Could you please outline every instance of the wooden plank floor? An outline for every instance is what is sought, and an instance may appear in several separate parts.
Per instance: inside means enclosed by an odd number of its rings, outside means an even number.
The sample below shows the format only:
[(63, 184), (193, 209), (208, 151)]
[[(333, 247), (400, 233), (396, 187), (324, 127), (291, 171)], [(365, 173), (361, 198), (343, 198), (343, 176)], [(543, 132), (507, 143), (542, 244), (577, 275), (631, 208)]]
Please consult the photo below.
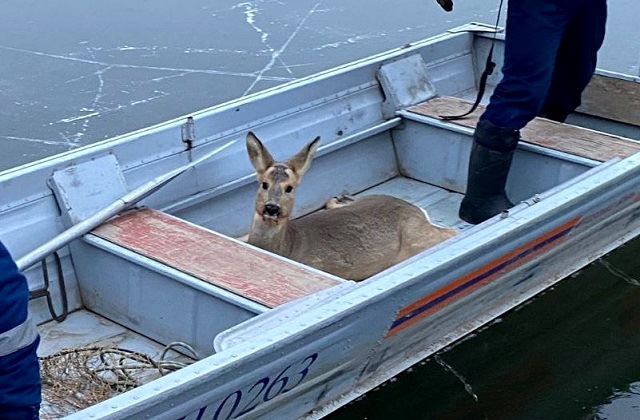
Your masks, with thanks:
[(216, 233), (185, 222), (177, 218), (161, 212), (149, 209), (142, 209), (124, 215), (114, 219), (93, 230), (92, 234), (123, 247), (251, 300), (272, 308), (320, 290), (339, 284), (339, 280), (285, 261), (254, 249)]
[(640, 125), (640, 83), (633, 81), (599, 75), (594, 75), (589, 84), (582, 95), (582, 103), (578, 111), (633, 125)]
[[(624, 158), (640, 151), (640, 143), (619, 137), (541, 118), (537, 118), (532, 121), (521, 131), (522, 141), (578, 156), (603, 162), (616, 157)], [(441, 96), (411, 107), (406, 110), (420, 115), (437, 118), (441, 115), (456, 115), (467, 111), (471, 106), (470, 102), (458, 98)], [(452, 123), (471, 128), (475, 128), (478, 118), (484, 110), (484, 106), (479, 106), (477, 110), (465, 119), (451, 121)]]

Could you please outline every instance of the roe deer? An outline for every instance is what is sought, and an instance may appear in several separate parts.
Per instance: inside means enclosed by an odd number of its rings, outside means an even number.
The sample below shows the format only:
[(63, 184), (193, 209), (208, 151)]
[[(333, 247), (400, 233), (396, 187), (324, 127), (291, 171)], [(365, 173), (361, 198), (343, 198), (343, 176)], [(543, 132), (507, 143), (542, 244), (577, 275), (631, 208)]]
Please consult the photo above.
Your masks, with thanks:
[(432, 226), (423, 210), (405, 201), (386, 195), (368, 196), (343, 204), (334, 199), (329, 201), (325, 209), (298, 219), (290, 220), (296, 188), (310, 165), (320, 140), (316, 138), (286, 162), (276, 162), (254, 133), (249, 132), (246, 141), (249, 158), (256, 170), (259, 186), (255, 202), (255, 211), (248, 238), (250, 244), (343, 278), (357, 281), (362, 280), (396, 264), (454, 235), (456, 230)]

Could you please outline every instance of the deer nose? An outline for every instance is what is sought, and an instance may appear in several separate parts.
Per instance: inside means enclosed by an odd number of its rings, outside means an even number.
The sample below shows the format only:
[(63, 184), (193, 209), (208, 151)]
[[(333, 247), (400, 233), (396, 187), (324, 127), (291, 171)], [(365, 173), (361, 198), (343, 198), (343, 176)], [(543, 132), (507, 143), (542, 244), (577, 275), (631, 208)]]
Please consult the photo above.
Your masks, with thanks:
[(280, 208), (278, 205), (274, 204), (266, 204), (263, 212), (272, 217), (277, 216), (280, 214)]

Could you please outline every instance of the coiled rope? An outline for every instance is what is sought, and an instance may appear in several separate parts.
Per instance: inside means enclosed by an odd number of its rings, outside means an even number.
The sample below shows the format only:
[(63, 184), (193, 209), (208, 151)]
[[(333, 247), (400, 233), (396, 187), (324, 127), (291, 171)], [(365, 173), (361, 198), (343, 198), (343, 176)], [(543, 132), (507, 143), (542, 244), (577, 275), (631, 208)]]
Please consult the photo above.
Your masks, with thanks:
[[(122, 348), (96, 346), (68, 349), (40, 358), (43, 400), (40, 416), (44, 419), (65, 416), (108, 399), (120, 393), (130, 390), (154, 379), (180, 369), (198, 360), (198, 353), (187, 343), (176, 341), (165, 346), (157, 359), (143, 353)], [(182, 349), (181, 353), (188, 355), (178, 360), (174, 358), (168, 359), (170, 350)]]

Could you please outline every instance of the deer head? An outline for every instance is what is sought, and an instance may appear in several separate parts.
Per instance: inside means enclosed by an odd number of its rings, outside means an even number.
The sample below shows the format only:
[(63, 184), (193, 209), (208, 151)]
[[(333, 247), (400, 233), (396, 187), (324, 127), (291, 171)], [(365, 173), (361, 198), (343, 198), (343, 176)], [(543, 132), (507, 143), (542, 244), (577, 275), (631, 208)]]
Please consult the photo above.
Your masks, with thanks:
[(320, 137), (317, 137), (286, 162), (277, 162), (254, 133), (249, 132), (246, 139), (246, 145), (250, 160), (257, 172), (258, 188), (255, 203), (256, 216), (269, 226), (280, 226), (286, 223), (290, 216), (293, 209), (296, 190), (304, 174), (310, 166), (320, 141)]

